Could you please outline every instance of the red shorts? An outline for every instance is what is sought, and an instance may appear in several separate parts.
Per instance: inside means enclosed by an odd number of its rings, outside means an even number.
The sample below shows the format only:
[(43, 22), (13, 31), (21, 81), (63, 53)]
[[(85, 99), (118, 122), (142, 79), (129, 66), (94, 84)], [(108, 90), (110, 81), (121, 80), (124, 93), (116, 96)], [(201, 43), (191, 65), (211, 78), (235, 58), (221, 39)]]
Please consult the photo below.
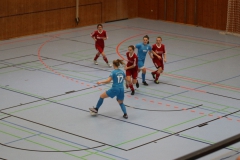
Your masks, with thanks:
[(154, 64), (157, 69), (161, 67), (163, 71), (164, 69), (164, 64), (162, 58), (161, 60), (157, 58), (156, 58), (152, 59), (152, 60)]
[(133, 79), (137, 79), (138, 75), (138, 70), (135, 68), (131, 69), (126, 70), (126, 76), (132, 76)]
[(95, 44), (96, 49), (99, 53), (103, 53), (104, 49), (104, 46), (96, 45)]

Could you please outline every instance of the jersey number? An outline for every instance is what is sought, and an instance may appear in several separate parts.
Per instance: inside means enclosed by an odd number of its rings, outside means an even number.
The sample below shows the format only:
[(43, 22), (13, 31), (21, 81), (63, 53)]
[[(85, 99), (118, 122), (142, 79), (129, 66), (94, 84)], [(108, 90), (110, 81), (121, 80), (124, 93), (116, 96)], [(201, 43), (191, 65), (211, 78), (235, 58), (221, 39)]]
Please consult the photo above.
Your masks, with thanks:
[(121, 83), (123, 80), (123, 75), (119, 75), (117, 76), (118, 80), (118, 83)]

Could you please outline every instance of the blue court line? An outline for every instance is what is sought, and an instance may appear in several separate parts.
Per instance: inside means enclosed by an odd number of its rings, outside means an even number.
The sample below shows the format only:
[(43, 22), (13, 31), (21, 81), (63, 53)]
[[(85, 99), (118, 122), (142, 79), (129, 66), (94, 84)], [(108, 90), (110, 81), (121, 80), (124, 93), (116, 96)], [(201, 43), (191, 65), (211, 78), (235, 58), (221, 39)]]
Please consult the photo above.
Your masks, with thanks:
[[(240, 77), (240, 75), (239, 75), (226, 79), (220, 81), (214, 82), (211, 83), (214, 84), (226, 81), (232, 79), (239, 77)], [(206, 84), (208, 85), (201, 86), (195, 89), (197, 89), (201, 88), (212, 85), (210, 84)]]
[[(30, 67), (22, 67), (21, 69), (33, 72), (34, 71), (38, 71), (51, 74), (54, 75), (59, 76), (59, 75), (49, 71), (44, 71), (42, 70), (47, 68), (35, 69), (36, 68)], [(66, 76), (75, 80), (82, 81), (87, 83), (96, 84), (89, 81), (84, 80), (69, 76)], [(7, 62), (10, 64), (15, 65), (13, 64), (15, 63), (11, 63)], [(34, 69), (36, 70), (27, 70), (29, 69)], [(70, 61), (69, 63), (71, 63)], [(20, 64), (19, 66), (21, 66)], [(12, 66), (14, 67), (16, 66)]]
[(42, 133), (38, 133), (40, 134), (37, 134), (23, 138), (13, 141), (6, 143), (5, 142), (6, 145), (12, 143), (16, 142), (27, 139), (33, 137), (40, 135)]
[[(58, 139), (74, 144), (84, 147), (88, 148), (88, 147), (71, 141), (67, 140), (54, 136), (39, 131), (26, 127), (10, 122), (3, 120), (1, 121), (5, 121), (3, 122), (8, 123), (22, 128), (27, 129), (31, 131), (38, 132), (41, 134), (44, 134), (51, 137)], [(141, 125), (134, 123), (121, 120), (118, 121), (122, 121), (122, 122), (131, 124), (139, 126), (145, 128), (152, 130), (157, 131), (168, 134), (172, 134), (167, 132), (157, 129), (156, 129), (142, 125)], [(210, 143), (206, 142), (191, 138), (183, 136), (179, 134), (177, 135), (173, 135), (175, 136), (186, 139), (191, 140), (196, 142), (205, 143), (203, 144), (213, 145)], [(109, 153), (105, 152), (95, 149), (93, 149), (93, 150), (110, 155), (114, 157), (120, 158), (125, 160), (129, 160)], [(105, 117), (112, 118), (110, 119), (118, 120), (118, 119), (107, 116), (102, 115)], [(235, 150), (228, 148), (224, 148), (227, 150), (235, 151), (236, 152)], [(72, 107), (76, 109), (78, 108)], [(77, 109), (80, 110), (82, 109)]]
[[(78, 143), (74, 142), (58, 137), (42, 132), (36, 130), (23, 126), (10, 122), (6, 121), (7, 120), (2, 120), (3, 122), (11, 124), (25, 129), (39, 133), (39, 134), (36, 135), (42, 134), (47, 135), (47, 136), (55, 138), (69, 143), (77, 145), (82, 147), (89, 148), (89, 147)], [(115, 155), (105, 152), (95, 149), (91, 149), (96, 151), (99, 152), (115, 157), (125, 160), (129, 160), (122, 157), (120, 157), (116, 155)], [(36, 136), (35, 134), (34, 136)]]
[[(199, 89), (204, 87), (209, 86), (213, 84), (215, 84), (226, 81), (232, 79), (239, 77), (240, 77), (240, 75), (236, 76), (230, 78), (215, 82), (213, 82), (210, 84), (205, 85), (198, 87), (192, 89)], [(190, 91), (185, 91), (175, 94), (173, 94), (169, 96), (165, 97), (163, 97), (163, 99), (171, 97), (184, 93), (188, 92)]]
[[(138, 94), (153, 98), (160, 99), (170, 102), (172, 102), (178, 104), (182, 104), (186, 106), (193, 107), (193, 105), (186, 104), (179, 102), (177, 102), (173, 100), (169, 100), (165, 99), (152, 96), (147, 95), (140, 93), (136, 93)], [(207, 109), (202, 107), (198, 107), (198, 108), (203, 110), (217, 113), (225, 115), (223, 114), (226, 114), (215, 110)], [(240, 116), (231, 115), (231, 116), (236, 118), (240, 118)], [(187, 91), (186, 91), (184, 92), (189, 92)]]
[[(173, 34), (181, 36), (188, 36), (189, 37), (196, 38), (204, 40), (207, 39), (205, 40), (209, 40), (217, 42), (226, 43), (234, 45), (239, 45), (239, 43), (236, 43), (223, 41), (212, 39), (206, 38), (195, 36), (190, 35), (180, 34), (178, 33), (165, 31), (152, 29), (141, 27), (132, 26), (128, 25), (128, 27), (131, 27), (141, 29), (147, 29), (147, 31), (151, 31), (149, 30), (154, 31), (160, 32)], [(182, 37), (184, 38), (186, 37)]]
[(240, 47), (240, 46), (234, 46), (236, 47), (232, 47), (219, 50), (207, 53), (203, 54), (190, 57), (178, 60), (174, 61), (172, 61), (165, 64), (168, 64), (173, 63), (185, 60), (194, 58), (206, 55), (219, 52), (231, 49), (235, 48)]
[[(158, 100), (162, 99), (160, 100), (165, 100), (169, 102), (173, 102), (177, 104), (181, 104), (192, 107), (192, 105), (190, 105), (183, 103), (178, 102), (170, 100), (167, 100), (163, 98), (154, 97), (154, 96), (147, 95), (140, 93), (138, 93), (138, 94), (153, 98), (160, 99)], [(39, 71), (51, 74), (55, 75), (59, 76), (58, 75), (52, 72), (44, 71), (42, 71), (40, 68)], [(224, 113), (219, 112), (208, 109), (202, 108), (201, 109), (213, 112), (215, 112), (219, 113), (224, 114)], [(91, 84), (95, 84), (95, 83), (79, 79), (73, 78), (74, 79), (81, 81), (83, 81)], [(240, 118), (240, 117), (232, 115), (231, 116), (235, 117)], [(172, 97), (170, 96), (166, 97), (164, 98), (167, 98)], [(189, 92), (190, 91), (185, 91), (184, 90), (184, 94), (185, 92)], [(178, 93), (180, 94), (183, 93), (182, 91), (181, 93)], [(67, 77), (72, 78), (70, 76)], [(175, 94), (173, 95), (179, 95), (177, 94)]]
[(240, 154), (240, 152), (238, 152), (234, 154), (223, 158), (219, 160), (224, 160), (228, 158), (230, 158), (236, 155)]
[[(11, 48), (0, 50), (1, 51), (7, 51), (8, 50), (21, 48), (26, 47), (37, 45), (43, 44), (45, 42), (42, 42), (38, 43), (29, 45), (21, 46), (13, 48)], [(88, 34), (86, 34), (78, 36), (70, 37), (65, 39), (66, 40), (70, 40), (70, 41), (72, 40), (68, 38), (75, 38), (89, 35), (90, 37), (90, 33)], [(48, 34), (44, 35), (43, 33), (44, 37), (45, 35), (47, 39), (48, 38), (55, 36), (57, 34), (53, 35), (46, 35)], [(56, 40), (52, 40), (47, 43), (51, 42), (55, 42), (63, 40), (63, 39), (54, 39)], [(106, 32), (109, 32), (124, 29), (122, 28), (120, 29), (109, 30)], [(76, 32), (80, 32), (83, 30), (80, 30)], [(95, 43), (91, 44), (94, 45), (94, 44)], [(59, 37), (54, 37), (57, 38)], [(24, 41), (27, 42), (29, 41)], [(91, 29), (90, 27), (89, 29)], [(61, 38), (60, 36), (59, 38)]]

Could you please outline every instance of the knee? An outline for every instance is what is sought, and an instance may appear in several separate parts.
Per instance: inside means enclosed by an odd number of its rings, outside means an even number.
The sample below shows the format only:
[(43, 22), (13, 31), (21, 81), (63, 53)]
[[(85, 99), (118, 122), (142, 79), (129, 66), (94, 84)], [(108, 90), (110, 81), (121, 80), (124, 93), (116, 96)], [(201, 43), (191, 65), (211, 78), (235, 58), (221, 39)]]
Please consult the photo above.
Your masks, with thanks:
[(117, 100), (120, 106), (122, 103), (124, 102), (120, 100)]

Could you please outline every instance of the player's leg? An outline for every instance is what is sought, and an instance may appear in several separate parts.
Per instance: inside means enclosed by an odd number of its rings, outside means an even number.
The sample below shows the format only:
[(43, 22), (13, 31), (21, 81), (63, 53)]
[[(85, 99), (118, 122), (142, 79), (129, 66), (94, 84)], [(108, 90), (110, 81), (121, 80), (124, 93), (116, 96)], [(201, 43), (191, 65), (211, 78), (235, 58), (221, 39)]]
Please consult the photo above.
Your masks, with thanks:
[(158, 70), (159, 67), (157, 61), (156, 63), (156, 59), (151, 60), (153, 61), (153, 63), (157, 69), (156, 71), (151, 72), (152, 76), (155, 81), (156, 78), (156, 74)]
[(148, 84), (147, 84), (145, 79), (146, 75), (146, 70), (145, 66), (142, 70), (142, 81), (143, 85), (148, 86)]
[(159, 84), (158, 78), (159, 80), (160, 74), (161, 74), (163, 70), (162, 71), (162, 67), (159, 67), (156, 73), (156, 77), (154, 81), (156, 84)]
[(133, 70), (132, 73), (132, 75), (131, 86), (128, 87), (130, 87), (132, 92), (131, 95), (134, 95), (135, 94), (135, 90), (133, 85), (137, 83), (138, 81), (137, 82), (138, 71), (137, 70)]
[[(139, 83), (137, 79), (136, 80), (136, 87), (139, 88)], [(141, 71), (140, 67), (137, 72), (139, 73)]]
[(101, 94), (99, 99), (97, 103), (95, 108), (89, 108), (89, 110), (95, 113), (97, 113), (102, 104), (104, 100), (104, 98), (108, 98), (108, 96), (106, 92), (105, 92)]
[(124, 90), (122, 89), (120, 89), (120, 91), (118, 95), (117, 96), (117, 100), (121, 108), (121, 109), (123, 112), (124, 113), (123, 118), (127, 119), (128, 117), (127, 113), (126, 108), (123, 102), (124, 100)]
[(128, 90), (130, 83), (131, 85), (131, 76), (129, 76), (126, 72), (126, 87)]
[(99, 57), (101, 53), (98, 51), (99, 52), (95, 55), (94, 62), (95, 65), (98, 65), (97, 60)]
[(159, 84), (158, 78), (159, 80), (160, 75), (163, 71), (164, 69), (164, 65), (162, 60), (159, 60), (154, 63), (156, 67), (158, 70), (156, 72), (156, 76), (154, 82), (157, 84)]
[(107, 58), (106, 55), (102, 49), (101, 55), (102, 53), (103, 59), (107, 64), (109, 67), (113, 66), (109, 63)]

